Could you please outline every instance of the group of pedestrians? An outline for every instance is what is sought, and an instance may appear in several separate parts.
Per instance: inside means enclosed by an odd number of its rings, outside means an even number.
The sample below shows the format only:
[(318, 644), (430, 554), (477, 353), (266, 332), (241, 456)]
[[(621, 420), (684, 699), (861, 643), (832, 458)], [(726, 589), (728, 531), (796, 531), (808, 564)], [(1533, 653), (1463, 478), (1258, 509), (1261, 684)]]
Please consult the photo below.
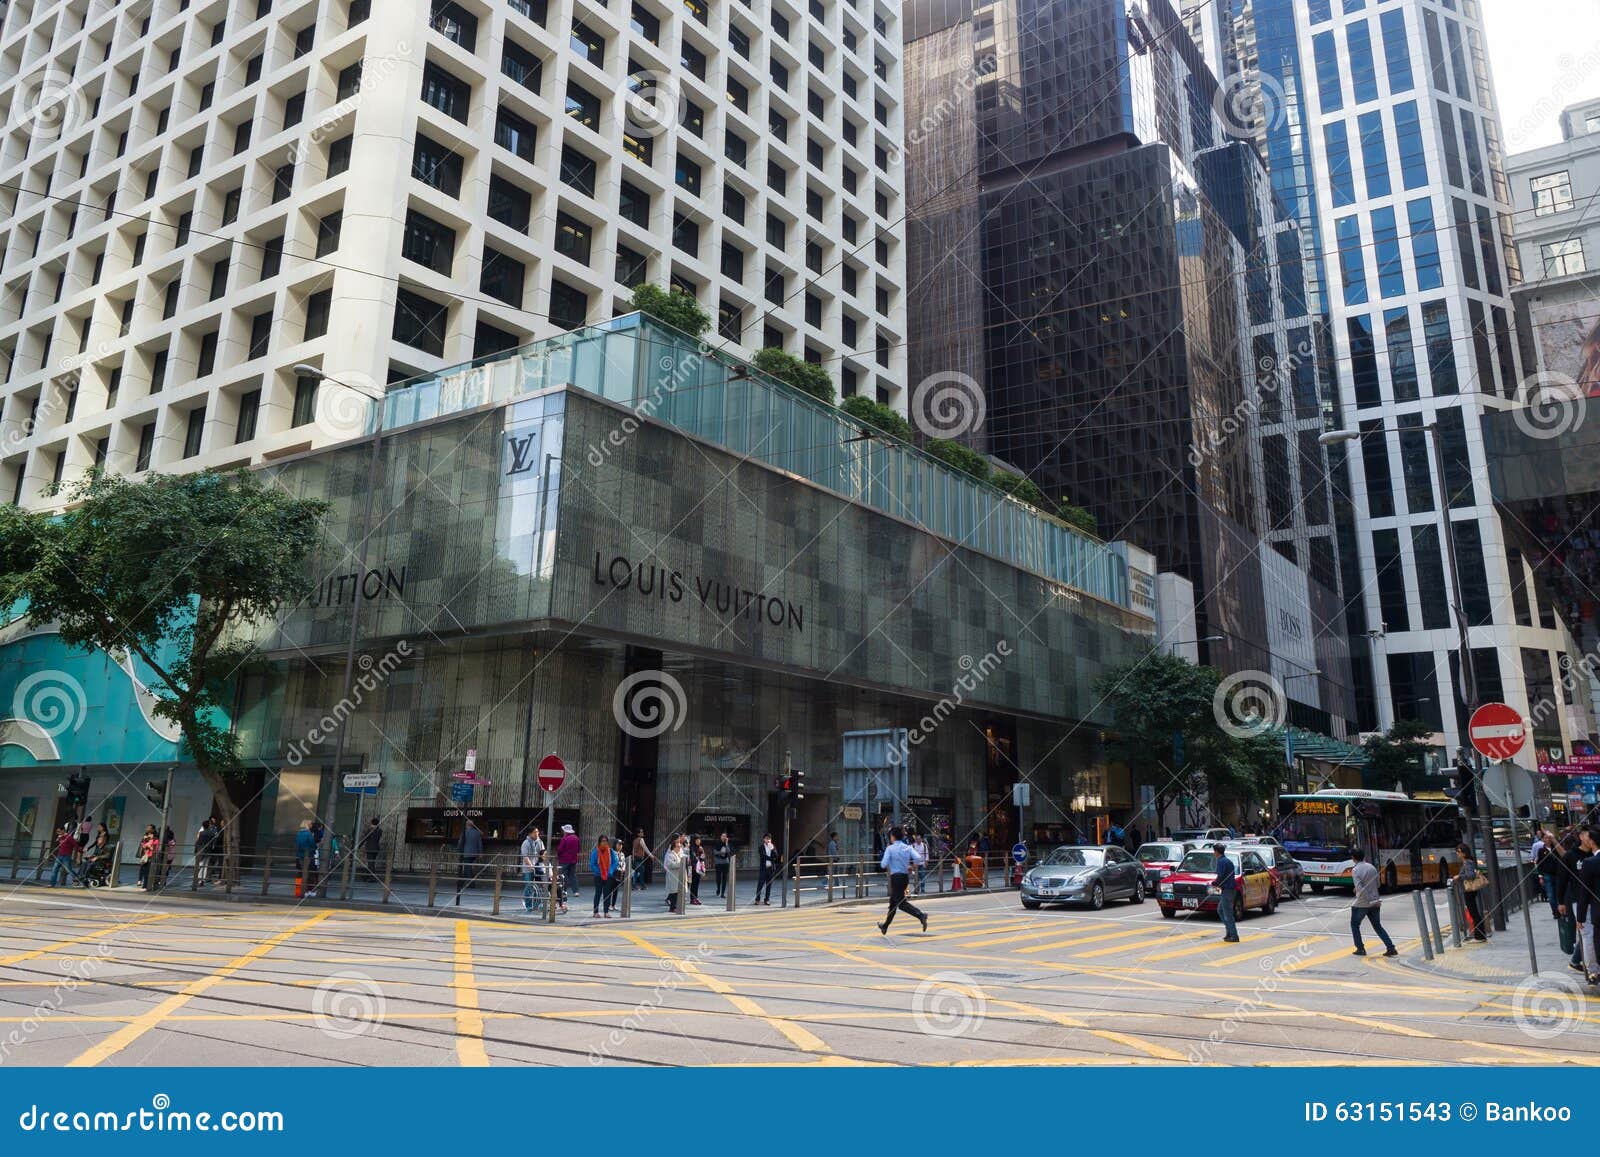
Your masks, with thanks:
[(92, 879), (97, 875), (103, 880), (108, 878), (115, 845), (104, 822), (96, 825), (86, 817), (80, 821), (63, 825), (55, 830), (51, 887), (57, 887), (70, 880), (89, 888)]
[(1547, 831), (1541, 831), (1533, 846), (1534, 863), (1553, 917), (1557, 922), (1561, 948), (1569, 953), (1569, 967), (1583, 974), (1588, 984), (1600, 986), (1600, 957), (1597, 953), (1596, 927), (1600, 920), (1600, 828), (1585, 826), (1566, 829), (1559, 837)]

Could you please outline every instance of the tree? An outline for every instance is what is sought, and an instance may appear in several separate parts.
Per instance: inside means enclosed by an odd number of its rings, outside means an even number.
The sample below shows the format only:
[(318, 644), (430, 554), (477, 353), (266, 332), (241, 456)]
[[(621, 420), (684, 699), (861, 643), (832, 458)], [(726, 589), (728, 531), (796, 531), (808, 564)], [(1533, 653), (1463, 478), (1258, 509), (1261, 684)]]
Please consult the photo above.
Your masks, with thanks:
[(859, 394), (845, 398), (840, 404), (840, 409), (866, 424), (882, 432), (908, 442), (912, 436), (912, 427), (907, 419), (888, 405)]
[(310, 594), (315, 584), (308, 564), (322, 542), (323, 501), (297, 499), (243, 471), (224, 474), (152, 475), (139, 482), (96, 474), (70, 487), (71, 507), (59, 516), (8, 509), (0, 519), (0, 602), (24, 606), (29, 626), (55, 625), (65, 645), (137, 654), (155, 675), (156, 714), (176, 724), (193, 761), (221, 810), (230, 862), (236, 857), (238, 806), (228, 787), (241, 778), (236, 739), (224, 712), (228, 681), (250, 648), (230, 640), (229, 626), (268, 618)]
[(779, 348), (768, 347), (758, 351), (753, 360), (753, 364), (771, 377), (829, 404), (833, 404), (836, 396), (832, 381), (827, 372), (822, 366), (799, 359)]
[(1041, 510), (1047, 510), (1048, 504), (1045, 495), (1036, 484), (1026, 477), (1003, 471), (996, 471), (990, 480), (993, 484), (1006, 493)]
[(1071, 504), (1069, 498), (1063, 497), (1057, 505), (1056, 516), (1065, 522), (1091, 535), (1098, 536), (1097, 518), (1084, 507)]
[(696, 338), (701, 338), (711, 325), (711, 318), (693, 296), (675, 288), (665, 289), (646, 283), (633, 287), (631, 301), (633, 309)]
[(947, 439), (932, 439), (924, 445), (925, 451), (934, 457), (980, 481), (990, 481), (991, 468), (988, 462), (981, 454), (958, 442)]
[(1362, 778), (1368, 787), (1392, 791), (1398, 782), (1407, 794), (1422, 790), (1437, 789), (1441, 781), (1427, 776), (1426, 755), (1430, 748), (1432, 730), (1428, 725), (1413, 719), (1402, 719), (1396, 721), (1385, 735), (1369, 737), (1364, 746), (1368, 761)]

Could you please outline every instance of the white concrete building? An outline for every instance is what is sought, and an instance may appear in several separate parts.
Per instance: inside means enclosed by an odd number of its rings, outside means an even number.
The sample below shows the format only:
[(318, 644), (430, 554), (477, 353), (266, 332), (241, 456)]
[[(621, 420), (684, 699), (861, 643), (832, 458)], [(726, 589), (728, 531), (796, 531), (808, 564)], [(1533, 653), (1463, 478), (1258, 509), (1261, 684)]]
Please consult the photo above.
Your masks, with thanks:
[(731, 350), (774, 345), (827, 365), (841, 394), (863, 393), (905, 408), (899, 13), (893, 0), (208, 0), (12, 0), (0, 30), (0, 500), (42, 507), (53, 481), (70, 481), (98, 462), (120, 474), (249, 463), (351, 436), (364, 420), (365, 402), (294, 368), (303, 364), (367, 391), (626, 311), (629, 287), (644, 281), (692, 290)]

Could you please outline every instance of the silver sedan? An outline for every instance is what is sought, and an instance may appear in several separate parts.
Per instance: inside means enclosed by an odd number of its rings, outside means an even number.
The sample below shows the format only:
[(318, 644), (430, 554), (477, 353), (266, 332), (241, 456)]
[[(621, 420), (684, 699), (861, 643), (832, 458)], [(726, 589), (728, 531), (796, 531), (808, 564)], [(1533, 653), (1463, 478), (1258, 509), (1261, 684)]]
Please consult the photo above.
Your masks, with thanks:
[(1106, 846), (1066, 846), (1056, 848), (1024, 875), (1021, 886), (1021, 897), (1024, 908), (1035, 909), (1046, 903), (1067, 903), (1085, 905), (1098, 911), (1107, 900), (1125, 898), (1136, 904), (1142, 903), (1147, 893), (1143, 866), (1118, 845)]

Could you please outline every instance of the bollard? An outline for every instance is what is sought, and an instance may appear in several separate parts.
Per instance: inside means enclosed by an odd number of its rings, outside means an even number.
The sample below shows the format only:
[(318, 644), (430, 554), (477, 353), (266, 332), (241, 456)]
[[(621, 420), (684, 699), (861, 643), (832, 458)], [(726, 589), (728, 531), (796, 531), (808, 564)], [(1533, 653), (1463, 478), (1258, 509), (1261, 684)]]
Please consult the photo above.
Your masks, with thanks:
[(200, 867), (200, 859), (197, 852), (193, 860), (191, 868), (191, 881), (190, 892), (197, 892), (198, 886)]
[(341, 889), (341, 900), (348, 901), (351, 896), (354, 869), (357, 853), (353, 850), (346, 854), (344, 865), (344, 877)]
[(676, 914), (680, 916), (687, 916), (688, 896), (688, 880), (689, 872), (687, 860), (680, 863), (680, 872), (678, 893), (676, 909)]
[(830, 857), (827, 869), (827, 903), (831, 904), (834, 899), (834, 878), (836, 867), (836, 861)]
[(798, 909), (801, 905), (800, 889), (802, 876), (801, 863), (797, 857), (793, 866), (794, 888), (794, 907)]
[(13, 841), (11, 871), (10, 878), (15, 881), (19, 873), (21, 859), (22, 841)]
[(273, 852), (270, 845), (265, 855), (262, 876), (262, 880), (260, 894), (264, 896), (268, 894), (269, 883), (271, 875), (272, 857)]
[(383, 893), (382, 902), (386, 904), (392, 901), (392, 879), (395, 851), (393, 846), (391, 846), (385, 869), (383, 881)]
[(561, 885), (556, 873), (557, 865), (552, 862), (550, 851), (547, 846), (545, 857), (545, 890), (546, 894), (545, 919), (547, 923), (555, 923), (558, 910), (559, 889)]
[(864, 857), (858, 856), (858, 860), (856, 868), (856, 898), (861, 899), (865, 897), (865, 864)]
[(631, 918), (631, 907), (633, 872), (629, 858), (624, 858), (624, 871), (622, 883), (622, 893), (620, 907), (620, 918), (625, 919)]
[(1456, 889), (1452, 887), (1449, 891), (1449, 901), (1451, 916), (1452, 938), (1452, 947), (1457, 948), (1461, 947), (1463, 943), (1462, 927), (1464, 922), (1464, 905)]
[(1428, 926), (1421, 891), (1412, 890), (1416, 920), (1420, 933), (1419, 938), (1425, 960), (1431, 960), (1435, 957), (1430, 939)]
[(737, 878), (737, 854), (729, 858), (725, 903), (726, 911), (731, 912), (736, 911)]
[(438, 869), (437, 861), (429, 866), (430, 868), (426, 907), (433, 908), (435, 904), (437, 887)]
[(108, 887), (114, 888), (120, 886), (120, 875), (122, 842), (120, 838), (115, 844), (111, 864)]
[(491, 914), (496, 916), (500, 915), (503, 880), (503, 867), (497, 864), (494, 869), (494, 876), (492, 898), (492, 907)]
[(1436, 906), (1436, 895), (1433, 889), (1426, 889), (1426, 907), (1429, 926), (1436, 954), (1441, 956), (1445, 950), (1443, 938)]

